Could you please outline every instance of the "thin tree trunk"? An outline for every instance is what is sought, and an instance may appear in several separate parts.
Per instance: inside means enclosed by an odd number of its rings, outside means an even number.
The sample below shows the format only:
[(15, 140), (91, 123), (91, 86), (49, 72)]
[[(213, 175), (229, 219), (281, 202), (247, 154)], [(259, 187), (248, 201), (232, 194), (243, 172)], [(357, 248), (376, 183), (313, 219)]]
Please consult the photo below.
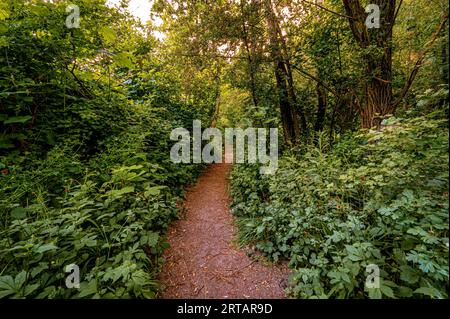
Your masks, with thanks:
[(211, 124), (211, 127), (214, 128), (216, 127), (218, 118), (220, 114), (220, 108), (221, 100), (220, 89), (216, 95), (215, 105), (215, 109), (213, 117)]
[(244, 4), (242, 0), (241, 2), (242, 25), (242, 26), (244, 45), (246, 50), (248, 66), (248, 70), (250, 79), (250, 87), (252, 96), (252, 100), (255, 107), (259, 106), (258, 105), (258, 101), (256, 91), (256, 85), (254, 60), (251, 53), (249, 45), (248, 36), (248, 31), (245, 23), (245, 19)]
[(219, 64), (217, 64), (216, 72), (215, 77), (215, 105), (213, 117), (211, 123), (211, 127), (215, 128), (217, 124), (217, 120), (218, 120), (220, 114), (221, 94), (221, 76), (220, 74), (221, 72)]
[(264, 0), (266, 12), (266, 19), (268, 27), (268, 31), (270, 40), (271, 53), (274, 64), (275, 73), (281, 116), (285, 142), (288, 144), (293, 144), (299, 139), (300, 129), (293, 104), (292, 97), (288, 87), (288, 74), (282, 52), (280, 40), (278, 36), (276, 18), (272, 6), (271, 0)]
[(314, 127), (314, 131), (317, 132), (322, 131), (324, 127), (325, 117), (327, 105), (327, 97), (326, 92), (322, 86), (318, 83), (317, 82), (316, 88), (318, 100), (318, 104), (317, 113), (316, 119)]
[(449, 45), (448, 41), (448, 37), (446, 37), (446, 29), (442, 28), (441, 32), (441, 36), (446, 40), (442, 41), (441, 48), (441, 55), (442, 71), (441, 75), (443, 83), (448, 84), (449, 82), (449, 78), (448, 57), (448, 45)]
[(302, 106), (298, 103), (295, 92), (291, 65), (289, 56), (289, 52), (287, 46), (286, 41), (283, 35), (280, 26), (275, 19), (276, 24), (275, 26), (277, 31), (278, 37), (279, 37), (282, 49), (282, 53), (287, 73), (288, 87), (288, 91), (291, 102), (293, 106), (293, 117), (295, 121), (298, 121), (298, 116), (300, 119), (300, 124), (302, 132), (297, 132), (299, 137), (303, 131), (303, 136), (307, 134), (307, 128), (306, 117)]
[(279, 100), (281, 117), (282, 122), (285, 141), (288, 144), (293, 144), (297, 139), (297, 132), (299, 131), (298, 124), (294, 121), (292, 107), (289, 100), (286, 82), (286, 74), (285, 67), (283, 62), (279, 61), (275, 67), (275, 73)]

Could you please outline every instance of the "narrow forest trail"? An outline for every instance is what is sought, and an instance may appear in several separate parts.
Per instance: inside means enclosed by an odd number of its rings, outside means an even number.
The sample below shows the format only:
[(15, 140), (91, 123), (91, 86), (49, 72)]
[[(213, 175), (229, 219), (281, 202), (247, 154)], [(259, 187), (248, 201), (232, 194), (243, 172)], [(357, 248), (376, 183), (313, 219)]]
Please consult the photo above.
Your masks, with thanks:
[(284, 298), (284, 288), (287, 281), (288, 269), (285, 265), (265, 265), (248, 257), (244, 250), (237, 248), (233, 242), (235, 231), (233, 224), (233, 218), (229, 210), (228, 175), (232, 164), (223, 164), (210, 165), (200, 177), (195, 185), (188, 189), (183, 216), (172, 224), (168, 232), (168, 240), (171, 247), (164, 252), (165, 263), (159, 278), (163, 288), (160, 298), (213, 298), (217, 299), (230, 298)]

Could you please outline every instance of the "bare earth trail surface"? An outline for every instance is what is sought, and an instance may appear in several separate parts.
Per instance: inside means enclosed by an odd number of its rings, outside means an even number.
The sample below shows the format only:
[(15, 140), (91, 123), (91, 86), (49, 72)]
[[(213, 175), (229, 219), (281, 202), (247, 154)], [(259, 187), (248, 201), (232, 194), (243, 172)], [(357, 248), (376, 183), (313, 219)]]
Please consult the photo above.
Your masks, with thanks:
[(285, 298), (284, 289), (288, 274), (288, 268), (284, 265), (265, 265), (247, 256), (244, 250), (237, 248), (233, 242), (235, 235), (232, 216), (229, 210), (229, 198), (227, 190), (227, 180), (231, 165), (223, 163), (210, 165), (198, 180), (196, 185), (188, 189), (184, 206), (185, 210), (183, 216), (172, 224), (168, 232), (168, 240), (171, 247), (165, 251), (164, 257), (166, 261), (159, 278), (163, 288), (160, 298), (172, 299), (177, 298), (213, 298), (217, 299), (230, 298)]

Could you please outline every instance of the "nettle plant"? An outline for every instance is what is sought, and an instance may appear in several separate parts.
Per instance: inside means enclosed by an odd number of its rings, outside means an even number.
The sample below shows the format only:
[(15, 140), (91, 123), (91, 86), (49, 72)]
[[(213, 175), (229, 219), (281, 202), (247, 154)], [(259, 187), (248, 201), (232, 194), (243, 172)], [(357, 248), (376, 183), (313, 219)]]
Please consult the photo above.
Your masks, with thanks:
[[(254, 181), (256, 169), (248, 166), (236, 166), (232, 174), (233, 213), (238, 217), (241, 243), (252, 243), (273, 260), (288, 258), (294, 271), (290, 278), (289, 294), (301, 298), (382, 298), (422, 297), (443, 298), (448, 297), (448, 226), (449, 222), (448, 183), (448, 130), (445, 121), (422, 117), (408, 120), (390, 119), (384, 122), (384, 128), (380, 131), (366, 131), (343, 138), (330, 152), (324, 152), (318, 147), (311, 147), (302, 155), (288, 154), (280, 160), (280, 168), (274, 176), (262, 176), (256, 188)], [(368, 289), (365, 284), (367, 277), (366, 267), (373, 264), (380, 268), (380, 287)]]

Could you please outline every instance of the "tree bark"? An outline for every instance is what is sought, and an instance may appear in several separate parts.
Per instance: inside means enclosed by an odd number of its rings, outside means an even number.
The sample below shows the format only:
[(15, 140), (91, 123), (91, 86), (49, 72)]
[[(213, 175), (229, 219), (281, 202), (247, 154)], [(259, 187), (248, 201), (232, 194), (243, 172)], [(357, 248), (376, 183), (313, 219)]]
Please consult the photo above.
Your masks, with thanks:
[(256, 108), (258, 105), (258, 101), (256, 91), (255, 66), (253, 56), (252, 56), (249, 44), (248, 35), (248, 31), (245, 23), (246, 21), (245, 16), (244, 3), (242, 0), (241, 3), (242, 27), (243, 38), (244, 44), (246, 51), (248, 67), (248, 69), (250, 80), (250, 87), (252, 98), (253, 103)]
[(219, 64), (217, 64), (216, 72), (215, 77), (215, 104), (213, 117), (211, 123), (211, 127), (215, 128), (217, 124), (217, 121), (220, 115), (221, 95), (221, 72)]
[(295, 92), (291, 65), (289, 56), (289, 52), (287, 47), (286, 40), (282, 33), (281, 29), (278, 22), (277, 14), (274, 11), (275, 23), (276, 30), (279, 38), (282, 50), (281, 54), (282, 54), (284, 61), (287, 73), (287, 81), (288, 91), (289, 97), (293, 106), (293, 117), (295, 121), (300, 120), (300, 125), (302, 132), (296, 132), (300, 136), (303, 132), (303, 135), (306, 135), (308, 130), (306, 121), (306, 117), (302, 106), (298, 103)]
[(351, 18), (348, 19), (354, 37), (361, 48), (366, 49), (374, 48), (379, 52), (371, 53), (368, 49), (365, 55), (366, 63), (366, 67), (365, 71), (367, 78), (364, 84), (365, 103), (360, 110), (361, 125), (365, 128), (380, 125), (382, 117), (388, 114), (392, 114), (395, 109), (393, 104), (392, 81), (392, 32), (395, 19), (396, 0), (373, 0), (372, 3), (379, 6), (380, 12), (380, 28), (368, 29), (365, 24), (367, 15), (364, 9), (358, 0), (343, 0), (344, 5), (346, 12)]
[(276, 17), (274, 13), (271, 0), (264, 0), (266, 15), (266, 19), (270, 41), (271, 54), (274, 62), (274, 66), (280, 110), (283, 129), (285, 142), (288, 144), (295, 144), (299, 139), (301, 132), (297, 115), (294, 107), (293, 90), (290, 92), (288, 81), (289, 81), (288, 73), (282, 51), (281, 42), (277, 30), (277, 24)]

